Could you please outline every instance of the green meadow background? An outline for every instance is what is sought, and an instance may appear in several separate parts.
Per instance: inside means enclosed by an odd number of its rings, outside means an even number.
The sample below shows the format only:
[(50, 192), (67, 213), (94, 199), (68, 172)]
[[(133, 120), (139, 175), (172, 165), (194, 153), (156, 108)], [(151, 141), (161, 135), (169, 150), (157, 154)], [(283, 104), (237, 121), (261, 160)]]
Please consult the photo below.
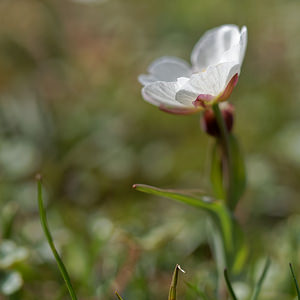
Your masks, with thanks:
[(72, 0), (0, 0), (0, 293), (0, 300), (70, 299), (41, 229), (37, 207), (35, 173), (43, 174), (44, 192), (50, 226), (57, 246), (69, 271), (78, 298), (83, 300), (114, 299), (114, 291), (118, 290), (125, 300), (166, 300), (173, 267), (178, 262), (187, 273), (180, 276), (178, 299), (202, 299), (184, 283), (189, 282), (209, 292), (215, 288), (216, 266), (208, 244), (209, 238), (206, 228), (206, 215), (189, 207), (135, 191), (131, 187), (136, 182), (171, 188), (200, 188), (209, 194), (211, 190), (209, 174), (212, 139), (200, 130), (200, 114), (189, 116), (175, 116), (164, 113), (142, 100), (137, 75), (144, 73), (152, 60), (164, 55), (178, 56), (188, 60), (193, 46), (207, 29), (224, 24), (246, 25), (248, 29), (248, 47), (239, 82), (230, 99), (236, 108), (234, 133), (238, 136), (246, 159), (248, 179), (248, 188), (238, 208), (237, 215), (249, 243), (250, 254), (243, 278), (236, 278), (234, 286), (241, 299), (246, 299), (266, 257), (271, 256), (272, 263), (260, 299), (293, 299), (294, 291), (287, 263), (291, 261), (300, 277), (300, 240), (300, 37), (300, 2), (295, 0), (247, 0), (110, 0), (104, 1)]

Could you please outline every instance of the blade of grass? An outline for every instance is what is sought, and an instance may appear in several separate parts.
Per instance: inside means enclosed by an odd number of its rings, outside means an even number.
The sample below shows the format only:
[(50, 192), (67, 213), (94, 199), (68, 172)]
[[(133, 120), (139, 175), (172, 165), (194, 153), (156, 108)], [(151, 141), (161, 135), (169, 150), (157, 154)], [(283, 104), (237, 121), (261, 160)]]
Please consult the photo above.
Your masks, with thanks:
[(296, 288), (298, 300), (300, 300), (300, 291), (299, 287), (294, 271), (291, 263), (289, 263), (290, 268), (294, 282)]
[(65, 282), (71, 298), (73, 300), (77, 300), (77, 298), (71, 283), (71, 281), (67, 271), (55, 247), (49, 228), (47, 220), (46, 213), (43, 202), (42, 191), (41, 175), (36, 175), (37, 182), (38, 202), (40, 218), (41, 224), (49, 245), (51, 249), (57, 263), (60, 271)]
[(117, 291), (115, 291), (116, 297), (117, 295), (118, 300), (123, 300), (123, 298), (119, 295)]
[(224, 275), (227, 286), (230, 294), (233, 300), (238, 300), (235, 294), (231, 284), (230, 281), (228, 274), (227, 269), (224, 270)]
[(254, 291), (251, 300), (255, 300), (257, 299), (259, 294), (261, 290), (262, 285), (268, 271), (270, 264), (271, 263), (270, 258), (267, 258), (265, 265), (263, 269), (263, 271), (254, 289)]
[(177, 264), (173, 273), (172, 280), (170, 286), (168, 300), (176, 300), (176, 289), (178, 280), (178, 276), (179, 270), (183, 272), (184, 272), (178, 264)]

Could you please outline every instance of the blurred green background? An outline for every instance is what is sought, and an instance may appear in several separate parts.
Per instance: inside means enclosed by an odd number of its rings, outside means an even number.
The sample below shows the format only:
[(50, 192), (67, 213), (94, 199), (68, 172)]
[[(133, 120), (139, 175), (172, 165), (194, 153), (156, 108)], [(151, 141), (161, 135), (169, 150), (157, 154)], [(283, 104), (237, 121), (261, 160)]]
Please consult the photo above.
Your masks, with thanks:
[(37, 208), (35, 174), (40, 171), (43, 175), (49, 221), (56, 243), (69, 270), (79, 299), (113, 299), (115, 288), (128, 300), (166, 299), (172, 271), (177, 262), (188, 272), (178, 286), (181, 299), (201, 299), (184, 284), (184, 279), (210, 292), (215, 286), (216, 267), (207, 243), (206, 216), (200, 212), (173, 202), (132, 191), (132, 183), (145, 183), (162, 187), (197, 188), (210, 192), (209, 174), (212, 140), (200, 130), (199, 115), (186, 117), (165, 114), (142, 100), (137, 75), (144, 73), (152, 60), (164, 55), (178, 56), (187, 60), (195, 43), (206, 30), (227, 23), (247, 26), (249, 37), (247, 53), (239, 82), (230, 100), (236, 106), (235, 133), (239, 138), (247, 161), (248, 189), (238, 209), (238, 217), (245, 231), (250, 247), (250, 257), (244, 277), (234, 285), (242, 300), (246, 298), (266, 256), (270, 255), (273, 261), (270, 274), (265, 283), (262, 299), (293, 299), (293, 289), (287, 263), (292, 260), (298, 272), (300, 237), (299, 195), (300, 157), (300, 2), (295, 0), (250, 0), (171, 0), (93, 0), (0, 0), (0, 219), (1, 223), (0, 262), (0, 299), (68, 299), (68, 295), (40, 227)]

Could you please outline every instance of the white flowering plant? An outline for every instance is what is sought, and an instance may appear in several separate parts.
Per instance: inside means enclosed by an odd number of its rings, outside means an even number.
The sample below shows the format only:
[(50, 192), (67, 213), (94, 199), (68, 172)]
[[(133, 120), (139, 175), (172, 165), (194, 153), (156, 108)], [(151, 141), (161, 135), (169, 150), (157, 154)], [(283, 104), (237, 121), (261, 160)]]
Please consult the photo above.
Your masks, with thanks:
[[(214, 255), (218, 271), (218, 299), (227, 299), (226, 283), (232, 299), (237, 299), (229, 280), (229, 274), (236, 277), (242, 273), (249, 255), (248, 247), (242, 230), (235, 216), (235, 211), (238, 203), (243, 195), (246, 185), (245, 163), (238, 141), (232, 132), (234, 117), (234, 106), (227, 102), (233, 91), (239, 78), (247, 46), (247, 29), (244, 25), (241, 29), (235, 25), (223, 25), (206, 32), (195, 45), (191, 55), (191, 65), (181, 59), (174, 57), (163, 57), (156, 60), (148, 67), (148, 74), (139, 75), (139, 81), (143, 85), (142, 94), (144, 100), (156, 106), (161, 110), (168, 113), (185, 115), (199, 112), (203, 113), (201, 124), (204, 131), (215, 138), (215, 143), (212, 150), (211, 171), (211, 177), (212, 194), (206, 194), (196, 195), (192, 192), (184, 193), (180, 191), (162, 189), (142, 184), (134, 184), (134, 188), (139, 191), (164, 197), (181, 202), (207, 212), (210, 218), (209, 236), (212, 237), (211, 248)], [(257, 298), (271, 261), (267, 259), (261, 278), (254, 289), (251, 300)]]
[[(186, 115), (194, 113), (202, 113), (201, 125), (204, 131), (215, 139), (212, 151), (210, 176), (212, 191), (207, 193), (197, 193), (193, 190), (189, 191), (163, 189), (143, 184), (134, 184), (133, 188), (142, 192), (171, 199), (188, 205), (206, 212), (209, 217), (209, 223), (207, 227), (209, 231), (211, 249), (214, 256), (218, 272), (216, 288), (216, 299), (222, 300), (228, 299), (228, 294), (234, 300), (238, 299), (228, 277), (237, 278), (242, 275), (249, 257), (249, 248), (242, 229), (235, 215), (237, 206), (243, 195), (246, 187), (246, 176), (244, 159), (237, 139), (233, 133), (234, 117), (234, 106), (227, 102), (233, 91), (239, 79), (247, 45), (247, 30), (245, 26), (240, 29), (235, 25), (224, 25), (206, 32), (196, 44), (191, 55), (191, 65), (181, 59), (174, 57), (163, 57), (156, 60), (148, 67), (148, 74), (139, 75), (139, 80), (142, 85), (142, 97), (148, 102), (156, 106), (164, 112), (181, 115)], [(38, 186), (38, 200), (41, 223), (46, 237), (67, 287), (72, 300), (78, 299), (67, 271), (55, 247), (47, 222), (46, 214), (43, 203), (41, 177), (37, 176)], [(249, 299), (257, 300), (271, 261), (267, 259), (260, 277), (254, 287)], [(169, 300), (176, 300), (176, 289), (179, 271), (185, 272), (176, 264), (169, 291)], [(300, 291), (292, 265), (290, 263), (290, 268), (296, 288), (298, 300), (300, 298)], [(211, 299), (202, 291), (196, 289), (197, 295), (202, 299)], [(122, 300), (121, 296), (116, 292), (117, 299)]]
[[(163, 111), (176, 114), (187, 114), (199, 112), (204, 112), (202, 122), (204, 130), (215, 137), (216, 141), (213, 151), (211, 169), (211, 180), (214, 194), (195, 197), (194, 195), (160, 189), (144, 185), (137, 184), (133, 187), (140, 191), (168, 197), (207, 211), (213, 220), (219, 235), (217, 239), (221, 238), (223, 248), (221, 252), (214, 248), (214, 254), (222, 253), (222, 257), (218, 254), (217, 260), (221, 270), (227, 267), (232, 272), (239, 272), (243, 267), (247, 254), (247, 249), (244, 243), (243, 235), (234, 217), (234, 210), (244, 191), (246, 182), (244, 161), (236, 139), (231, 131), (233, 123), (233, 106), (225, 102), (231, 94), (238, 80), (247, 45), (247, 29), (244, 25), (241, 30), (236, 25), (224, 25), (207, 32), (196, 44), (191, 55), (192, 66), (180, 59), (173, 57), (163, 57), (153, 62), (148, 69), (149, 75), (139, 75), (139, 81), (143, 84), (142, 95), (146, 101), (157, 106)], [(217, 236), (216, 232), (211, 236)]]

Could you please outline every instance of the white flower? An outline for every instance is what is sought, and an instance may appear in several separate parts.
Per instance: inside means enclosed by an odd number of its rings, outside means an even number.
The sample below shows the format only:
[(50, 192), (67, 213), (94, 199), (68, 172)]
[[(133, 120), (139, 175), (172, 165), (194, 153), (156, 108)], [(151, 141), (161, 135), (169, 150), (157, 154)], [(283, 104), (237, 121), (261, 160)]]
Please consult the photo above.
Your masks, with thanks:
[(187, 114), (199, 111), (218, 102), (225, 101), (230, 95), (237, 82), (244, 57), (247, 44), (247, 29), (244, 25), (241, 30), (235, 25), (224, 25), (207, 31), (197, 43), (194, 48), (191, 55), (191, 60), (192, 66), (183, 60), (175, 57), (163, 57), (156, 60), (149, 66), (148, 70), (149, 74), (139, 76), (139, 80), (144, 86), (142, 90), (143, 98), (148, 102), (158, 107), (164, 111), (177, 114)]

